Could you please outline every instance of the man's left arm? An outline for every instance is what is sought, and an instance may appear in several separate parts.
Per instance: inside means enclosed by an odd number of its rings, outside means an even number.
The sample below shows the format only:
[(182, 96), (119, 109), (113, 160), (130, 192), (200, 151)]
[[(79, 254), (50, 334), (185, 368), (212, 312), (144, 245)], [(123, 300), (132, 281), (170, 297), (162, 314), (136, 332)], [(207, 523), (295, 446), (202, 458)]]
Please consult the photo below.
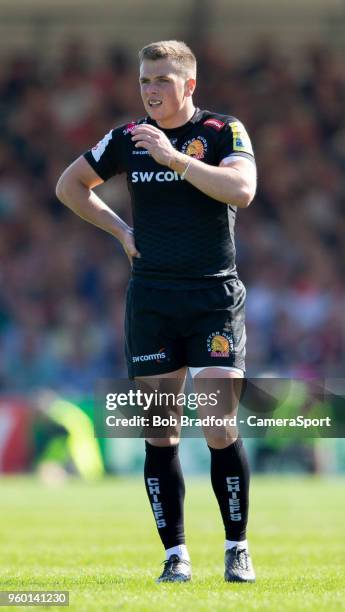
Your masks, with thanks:
[(185, 179), (198, 189), (210, 197), (220, 202), (233, 205), (240, 208), (247, 208), (255, 196), (257, 179), (256, 176), (256, 166), (252, 161), (244, 157), (234, 156), (233, 161), (230, 157), (221, 162), (219, 167), (211, 165), (177, 152), (177, 154), (170, 163), (169, 167), (178, 172), (183, 174), (186, 169)]
[(178, 151), (173, 147), (165, 134), (156, 127), (148, 125), (139, 125), (132, 132), (132, 139), (136, 147), (141, 147), (147, 149), (154, 159), (159, 163), (166, 166), (182, 175), (185, 180), (210, 197), (220, 202), (233, 205), (242, 208), (246, 208), (254, 198), (256, 187), (256, 167), (254, 161), (238, 154), (231, 154), (224, 157), (218, 166), (211, 165), (191, 157)]

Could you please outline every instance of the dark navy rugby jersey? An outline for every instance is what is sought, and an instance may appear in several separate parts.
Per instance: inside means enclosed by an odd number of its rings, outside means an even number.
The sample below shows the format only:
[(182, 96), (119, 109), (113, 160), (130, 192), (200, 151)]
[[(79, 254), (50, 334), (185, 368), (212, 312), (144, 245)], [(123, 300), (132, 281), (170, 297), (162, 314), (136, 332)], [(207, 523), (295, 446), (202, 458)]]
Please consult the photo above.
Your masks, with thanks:
[(243, 156), (255, 161), (249, 138), (243, 125), (234, 117), (217, 114), (197, 108), (191, 120), (178, 128), (162, 129), (149, 117), (111, 130), (95, 147), (84, 154), (85, 158), (100, 177), (105, 181), (114, 175), (126, 172), (128, 187), (131, 197), (135, 242), (142, 258), (133, 258), (133, 277), (139, 279), (148, 284), (171, 287), (203, 286), (237, 277), (235, 262), (234, 228), (236, 213), (236, 207), (219, 202), (203, 193), (166, 166), (158, 164), (146, 150), (135, 148), (135, 144), (131, 139), (131, 132), (135, 125), (145, 122), (160, 128), (168, 137), (175, 148), (181, 152), (215, 166), (228, 156)]

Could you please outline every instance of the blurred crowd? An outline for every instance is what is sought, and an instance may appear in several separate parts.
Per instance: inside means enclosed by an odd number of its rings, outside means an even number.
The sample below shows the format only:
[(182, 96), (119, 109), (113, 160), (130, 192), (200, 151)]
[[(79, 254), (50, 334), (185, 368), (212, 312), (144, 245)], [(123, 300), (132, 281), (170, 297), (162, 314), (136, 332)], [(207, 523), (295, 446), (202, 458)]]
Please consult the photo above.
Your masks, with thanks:
[[(113, 48), (96, 60), (80, 41), (66, 45), (55, 65), (41, 57), (19, 55), (1, 64), (0, 78), (0, 391), (21, 391), (50, 386), (69, 393), (91, 394), (96, 378), (126, 376), (123, 349), (124, 300), (130, 269), (120, 245), (109, 235), (79, 219), (55, 198), (55, 183), (65, 167), (112, 128), (144, 115), (139, 94), (136, 60), (122, 48)], [(248, 375), (255, 376), (266, 372), (288, 376), (343, 376), (345, 361), (345, 283), (344, 213), (345, 121), (345, 65), (342, 58), (323, 45), (310, 45), (290, 56), (268, 41), (260, 41), (246, 57), (238, 61), (209, 42), (197, 49), (199, 79), (195, 102), (199, 107), (237, 116), (248, 128), (256, 154), (259, 180), (257, 196), (250, 209), (239, 211), (237, 225), (237, 257), (239, 274), (247, 288)], [(97, 189), (99, 194), (130, 224), (132, 220), (125, 178), (120, 176)]]

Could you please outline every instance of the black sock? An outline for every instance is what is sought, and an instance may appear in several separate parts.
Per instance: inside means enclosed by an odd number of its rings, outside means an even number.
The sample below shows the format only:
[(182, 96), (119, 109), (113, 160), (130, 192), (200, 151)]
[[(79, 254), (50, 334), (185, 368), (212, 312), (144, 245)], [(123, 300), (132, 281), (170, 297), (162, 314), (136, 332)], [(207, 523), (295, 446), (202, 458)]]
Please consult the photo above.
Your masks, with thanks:
[(224, 525), (226, 539), (236, 541), (242, 541), (246, 539), (246, 531), (248, 516), (249, 494), (249, 467), (247, 458), (242, 439), (238, 439), (233, 443), (223, 449), (216, 449), (210, 448), (211, 456), (211, 480), (213, 489), (218, 501)]
[(159, 534), (165, 549), (181, 544), (185, 544), (184, 527), (184, 506), (185, 486), (178, 454), (178, 445), (167, 447), (162, 447), (154, 446), (146, 441), (146, 456), (144, 469), (145, 483), (146, 488), (156, 522)]

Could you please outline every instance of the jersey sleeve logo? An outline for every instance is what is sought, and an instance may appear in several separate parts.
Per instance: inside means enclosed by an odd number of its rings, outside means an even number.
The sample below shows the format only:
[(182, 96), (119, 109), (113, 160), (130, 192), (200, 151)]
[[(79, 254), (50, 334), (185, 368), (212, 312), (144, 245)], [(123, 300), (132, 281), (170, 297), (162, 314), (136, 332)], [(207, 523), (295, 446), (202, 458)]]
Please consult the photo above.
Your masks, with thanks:
[(131, 133), (136, 126), (137, 124), (134, 122), (130, 122), (132, 123), (127, 124), (123, 130), (123, 133), (125, 136)]
[(233, 152), (238, 151), (247, 153), (253, 155), (253, 151), (250, 139), (242, 123), (237, 121), (229, 123), (232, 132), (232, 136)]
[(207, 119), (204, 123), (205, 126), (209, 126), (219, 131), (224, 127), (225, 123), (219, 120), (214, 118), (209, 118), (211, 119)]
[(91, 152), (96, 162), (98, 162), (104, 153), (107, 146), (112, 137), (112, 130), (110, 130), (103, 138), (103, 139), (99, 141), (97, 145), (96, 145), (92, 148)]

